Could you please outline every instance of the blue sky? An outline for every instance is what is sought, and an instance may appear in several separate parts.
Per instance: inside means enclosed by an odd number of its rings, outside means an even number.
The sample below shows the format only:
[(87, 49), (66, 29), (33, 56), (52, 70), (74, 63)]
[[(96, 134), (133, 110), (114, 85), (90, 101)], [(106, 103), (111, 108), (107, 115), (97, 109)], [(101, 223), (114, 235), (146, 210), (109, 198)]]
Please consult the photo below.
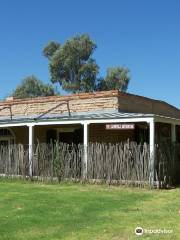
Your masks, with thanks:
[(131, 72), (131, 81), (129, 85), (128, 92), (153, 98), (164, 100), (180, 108), (180, 13), (180, 1), (156, 0), (151, 0), (147, 1), (143, 0), (88, 0), (33, 0), (29, 1), (19, 0), (0, 0), (0, 99), (6, 97), (20, 82), (26, 76), (33, 74), (45, 82), (50, 82), (47, 59), (43, 58), (42, 51), (43, 48), (49, 40), (55, 40), (62, 43), (71, 36), (85, 32), (90, 34), (91, 38), (97, 43), (98, 47), (94, 56), (101, 69), (100, 74), (103, 76), (106, 72), (107, 67), (121, 65), (129, 68)]

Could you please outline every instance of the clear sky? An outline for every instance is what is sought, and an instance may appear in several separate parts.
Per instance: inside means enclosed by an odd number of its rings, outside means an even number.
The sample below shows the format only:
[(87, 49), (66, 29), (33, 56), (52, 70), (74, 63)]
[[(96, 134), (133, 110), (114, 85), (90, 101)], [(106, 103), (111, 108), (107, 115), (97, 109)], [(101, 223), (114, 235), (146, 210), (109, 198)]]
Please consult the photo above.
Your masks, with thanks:
[(42, 54), (42, 49), (49, 40), (55, 40), (62, 43), (71, 36), (85, 32), (90, 34), (91, 38), (97, 43), (98, 47), (94, 56), (101, 69), (100, 75), (105, 75), (107, 67), (120, 65), (128, 67), (131, 72), (131, 81), (129, 85), (128, 92), (166, 101), (180, 108), (180, 1), (176, 0), (97, 0), (7, 0), (0, 0), (0, 99), (6, 97), (20, 82), (26, 76), (33, 74), (45, 82), (50, 82), (47, 59)]

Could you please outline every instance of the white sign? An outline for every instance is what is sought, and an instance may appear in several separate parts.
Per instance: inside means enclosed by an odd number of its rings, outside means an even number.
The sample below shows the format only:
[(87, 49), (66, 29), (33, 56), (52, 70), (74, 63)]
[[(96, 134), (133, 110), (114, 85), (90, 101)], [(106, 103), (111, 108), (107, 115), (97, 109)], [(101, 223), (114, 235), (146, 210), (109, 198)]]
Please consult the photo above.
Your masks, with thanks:
[(118, 130), (116, 129), (124, 130), (128, 130), (135, 129), (135, 125), (133, 124), (106, 124), (106, 129), (109, 130)]

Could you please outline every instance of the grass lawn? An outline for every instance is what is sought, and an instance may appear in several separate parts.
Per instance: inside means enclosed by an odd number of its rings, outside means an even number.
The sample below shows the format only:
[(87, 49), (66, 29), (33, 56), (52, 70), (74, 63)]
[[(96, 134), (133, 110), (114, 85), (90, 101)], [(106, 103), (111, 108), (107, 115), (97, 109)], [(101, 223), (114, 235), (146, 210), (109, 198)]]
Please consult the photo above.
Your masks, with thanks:
[[(134, 188), (116, 187), (109, 187), (105, 185), (69, 184), (49, 184), (25, 182), (21, 181), (0, 180), (0, 240), (57, 240), (61, 239), (66, 240), (95, 240), (144, 239), (180, 239), (180, 188), (160, 191)], [(170, 234), (145, 234), (142, 236), (135, 236), (134, 229), (138, 226), (148, 229), (170, 229), (174, 232)]]

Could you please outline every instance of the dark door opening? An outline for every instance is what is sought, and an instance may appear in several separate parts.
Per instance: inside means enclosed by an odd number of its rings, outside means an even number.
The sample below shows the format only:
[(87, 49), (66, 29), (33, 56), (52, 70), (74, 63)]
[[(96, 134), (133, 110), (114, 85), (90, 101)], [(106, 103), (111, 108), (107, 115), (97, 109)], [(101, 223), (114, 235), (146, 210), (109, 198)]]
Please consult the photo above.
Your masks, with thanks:
[(57, 133), (55, 129), (49, 129), (48, 131), (47, 129), (46, 136), (46, 142), (49, 143), (53, 143), (57, 141)]
[(83, 143), (83, 129), (81, 128), (77, 129), (73, 130), (75, 131), (69, 132), (60, 132), (59, 135), (59, 141), (65, 143), (70, 144), (74, 143), (72, 144), (76, 144)]
[(59, 141), (64, 143), (71, 144), (73, 143), (73, 132), (60, 132), (59, 135)]

